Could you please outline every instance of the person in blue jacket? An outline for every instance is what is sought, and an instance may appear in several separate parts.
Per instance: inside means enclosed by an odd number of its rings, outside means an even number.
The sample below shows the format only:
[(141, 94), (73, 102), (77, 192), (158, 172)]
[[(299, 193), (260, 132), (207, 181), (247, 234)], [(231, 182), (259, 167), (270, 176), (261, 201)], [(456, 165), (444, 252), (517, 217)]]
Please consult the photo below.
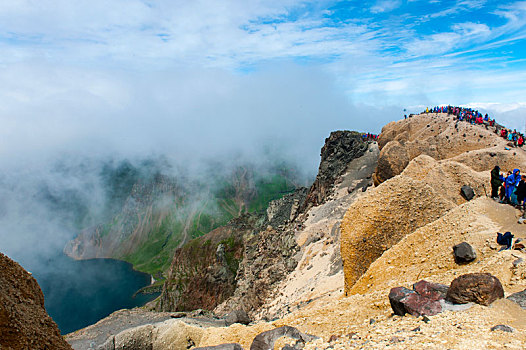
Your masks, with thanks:
[(512, 174), (506, 177), (506, 182), (505, 180), (506, 188), (506, 199), (507, 203), (510, 203), (511, 196), (513, 192), (518, 184), (521, 178), (519, 169), (514, 169)]

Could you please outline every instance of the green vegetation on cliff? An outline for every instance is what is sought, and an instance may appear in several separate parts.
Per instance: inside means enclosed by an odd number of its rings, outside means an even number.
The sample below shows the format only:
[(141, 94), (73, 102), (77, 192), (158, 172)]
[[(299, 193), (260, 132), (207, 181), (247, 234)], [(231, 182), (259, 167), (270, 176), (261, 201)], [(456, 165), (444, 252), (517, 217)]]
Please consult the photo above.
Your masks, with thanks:
[[(77, 238), (78, 245), (92, 247), (81, 251), (91, 252), (96, 251), (97, 255), (120, 259), (131, 263), (137, 270), (156, 275), (165, 271), (170, 267), (175, 250), (187, 242), (226, 224), (231, 220), (245, 213), (262, 211), (266, 209), (269, 202), (279, 198), (298, 187), (298, 176), (287, 164), (281, 163), (259, 172), (254, 166), (239, 166), (230, 171), (221, 171), (198, 180), (190, 181), (185, 178), (162, 175), (159, 166), (149, 165), (157, 171), (134, 168), (129, 162), (105, 167), (101, 176), (108, 189), (107, 212), (112, 213), (98, 229)], [(227, 256), (230, 268), (236, 270), (235, 261)], [(78, 258), (91, 258), (92, 256), (79, 254)]]

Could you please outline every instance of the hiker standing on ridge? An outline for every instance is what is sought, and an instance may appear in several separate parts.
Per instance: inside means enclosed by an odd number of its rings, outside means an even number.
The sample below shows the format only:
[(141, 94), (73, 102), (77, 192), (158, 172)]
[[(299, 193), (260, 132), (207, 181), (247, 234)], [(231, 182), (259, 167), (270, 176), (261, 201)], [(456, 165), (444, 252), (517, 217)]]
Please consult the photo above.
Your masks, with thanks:
[(492, 189), (491, 196), (493, 199), (498, 198), (499, 195), (498, 192), (504, 180), (500, 173), (500, 168), (497, 164), (494, 169), (491, 172), (491, 187)]
[(521, 178), (520, 175), (520, 170), (518, 169), (514, 169), (512, 174), (506, 177), (506, 182), (505, 180), (506, 188), (506, 199), (507, 203), (511, 203), (511, 197), (513, 193)]
[(525, 205), (524, 201), (526, 197), (526, 175), (522, 175), (521, 178), (520, 182), (518, 183), (516, 191), (517, 201), (519, 207), (525, 207)]

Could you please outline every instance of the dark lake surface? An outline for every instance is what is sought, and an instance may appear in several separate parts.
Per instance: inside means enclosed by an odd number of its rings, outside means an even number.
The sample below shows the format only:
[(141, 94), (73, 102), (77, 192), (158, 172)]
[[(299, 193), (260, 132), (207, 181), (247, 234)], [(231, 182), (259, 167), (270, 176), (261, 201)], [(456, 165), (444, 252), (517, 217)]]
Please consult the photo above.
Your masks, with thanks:
[(76, 261), (64, 255), (60, 254), (36, 266), (30, 266), (30, 270), (40, 285), (45, 297), (45, 306), (48, 313), (58, 325), (63, 335), (95, 323), (115, 311), (124, 308), (131, 308), (143, 305), (147, 302), (154, 299), (157, 295), (138, 295), (133, 299), (133, 295), (137, 290), (150, 284), (151, 280), (150, 275), (132, 270), (132, 265), (122, 261), (107, 259), (99, 259)]

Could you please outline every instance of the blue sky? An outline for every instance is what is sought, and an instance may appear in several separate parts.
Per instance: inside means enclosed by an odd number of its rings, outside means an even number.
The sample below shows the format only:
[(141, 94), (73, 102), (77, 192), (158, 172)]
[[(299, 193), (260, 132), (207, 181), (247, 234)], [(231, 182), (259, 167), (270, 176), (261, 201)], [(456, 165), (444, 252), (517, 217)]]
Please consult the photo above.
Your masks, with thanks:
[[(404, 109), (417, 112), (426, 105), (447, 104), (470, 105), (489, 111), (511, 126), (523, 129), (526, 113), (526, 1), (459, 0), (455, 1), (386, 0), (370, 1), (300, 1), (296, 0), (236, 1), (93, 0), (87, 1), (22, 0), (0, 2), (0, 121), (3, 125), (0, 144), (0, 156), (12, 151), (31, 151), (38, 143), (21, 142), (25, 137), (54, 150), (81, 142), (109, 147), (146, 149), (163, 148), (182, 149), (171, 139), (202, 132), (201, 142), (211, 139), (209, 146), (236, 140), (249, 143), (246, 133), (256, 133), (258, 139), (286, 137), (299, 124), (304, 130), (298, 136), (314, 141), (336, 128), (378, 131), (384, 123), (401, 117)], [(228, 140), (216, 137), (217, 133), (230, 134)]]

